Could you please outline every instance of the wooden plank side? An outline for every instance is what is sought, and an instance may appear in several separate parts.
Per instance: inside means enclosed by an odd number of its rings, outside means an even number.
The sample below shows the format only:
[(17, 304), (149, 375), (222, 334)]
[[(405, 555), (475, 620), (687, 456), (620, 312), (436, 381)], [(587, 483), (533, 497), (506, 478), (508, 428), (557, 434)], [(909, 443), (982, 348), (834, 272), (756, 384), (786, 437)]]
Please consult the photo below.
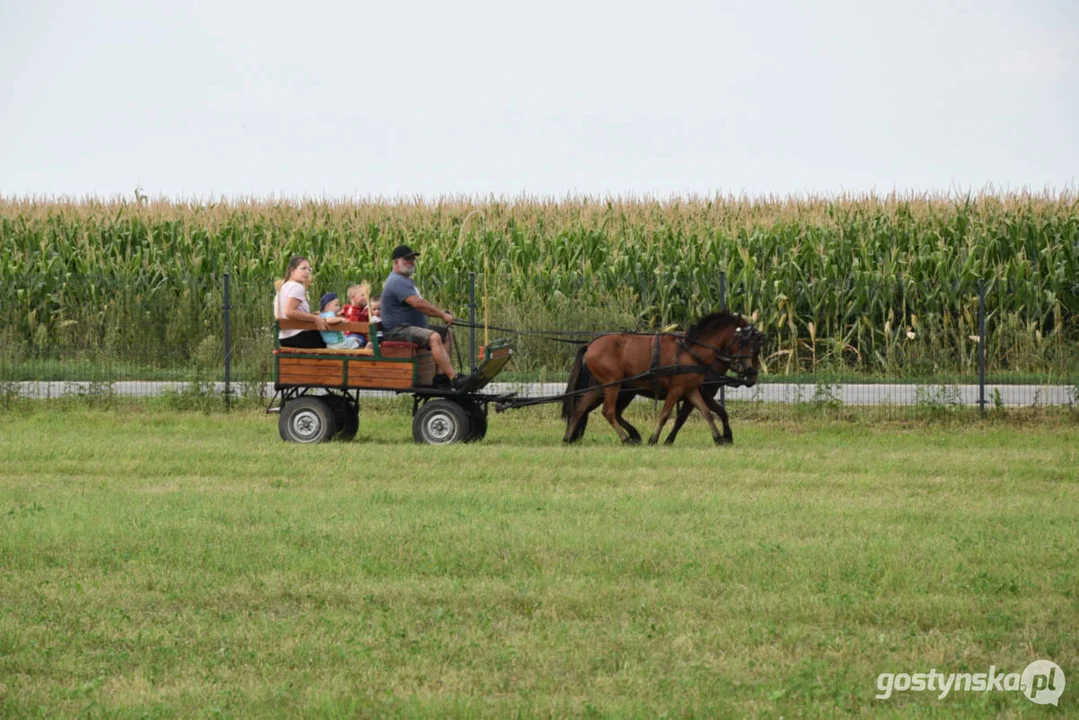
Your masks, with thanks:
[(341, 376), (333, 377), (318, 373), (308, 372), (282, 372), (279, 376), (278, 385), (308, 386), (331, 387), (343, 387), (343, 379)]
[[(302, 357), (280, 356), (280, 363), (283, 365), (287, 364), (290, 366), (303, 366), (320, 367), (339, 366), (343, 364), (346, 358), (336, 357)], [(364, 362), (361, 358), (359, 361)]]
[(344, 379), (344, 360), (316, 360), (297, 358), (280, 357), (278, 361), (278, 384), (342, 386)]
[(343, 378), (340, 376), (335, 377), (329, 376), (323, 373), (298, 371), (294, 372), (282, 372), (279, 376), (278, 384), (284, 385), (338, 387), (343, 386)]
[(363, 384), (363, 381), (367, 379), (393, 379), (401, 383), (403, 379), (407, 378), (402, 386), (407, 387), (411, 385), (412, 373), (403, 371), (365, 370), (356, 372), (353, 368), (350, 368), (349, 377), (349, 385)]
[(349, 387), (375, 387), (408, 388), (412, 387), (413, 369), (413, 364), (404, 362), (385, 362), (356, 360), (349, 363), (348, 382)]
[[(284, 385), (309, 385), (329, 387), (359, 387), (393, 389), (408, 389), (414, 387), (414, 382), (421, 386), (430, 385), (435, 373), (435, 365), (430, 353), (424, 353), (413, 362), (403, 361), (384, 361), (361, 358), (321, 358), (277, 356), (278, 370), (277, 383)], [(346, 360), (348, 364), (347, 385), (345, 378), (345, 364)]]
[(366, 379), (354, 381), (350, 381), (349, 387), (357, 388), (370, 389), (401, 390), (406, 391), (411, 389), (411, 383), (402, 383), (400, 379), (395, 378), (393, 379)]

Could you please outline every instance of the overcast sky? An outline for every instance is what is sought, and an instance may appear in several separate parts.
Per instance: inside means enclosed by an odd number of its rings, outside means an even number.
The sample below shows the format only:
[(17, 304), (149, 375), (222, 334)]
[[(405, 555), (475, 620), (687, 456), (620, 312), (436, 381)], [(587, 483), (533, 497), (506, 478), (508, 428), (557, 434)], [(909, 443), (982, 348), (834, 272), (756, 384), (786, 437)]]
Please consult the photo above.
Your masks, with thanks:
[(204, 2), (0, 0), (0, 196), (149, 194), (174, 198), (283, 197), (593, 196), (890, 192), (1075, 189), (1079, 166), (1079, 6), (1074, 0), (1014, 2), (671, 2), (384, 2)]

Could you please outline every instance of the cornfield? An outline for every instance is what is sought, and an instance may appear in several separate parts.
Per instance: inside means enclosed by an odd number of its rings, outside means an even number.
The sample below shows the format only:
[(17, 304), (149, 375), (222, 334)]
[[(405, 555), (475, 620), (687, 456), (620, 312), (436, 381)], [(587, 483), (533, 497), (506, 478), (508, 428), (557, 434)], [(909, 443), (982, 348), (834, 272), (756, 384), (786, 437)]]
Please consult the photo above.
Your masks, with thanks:
[[(527, 328), (646, 329), (680, 325), (722, 304), (751, 317), (769, 336), (767, 370), (773, 374), (840, 369), (873, 375), (915, 375), (971, 371), (975, 358), (979, 280), (984, 278), (990, 330), (987, 356), (993, 370), (1023, 373), (1075, 374), (1079, 336), (1079, 205), (1073, 193), (1054, 195), (983, 195), (960, 198), (895, 196), (830, 199), (555, 200), (403, 202), (235, 202), (208, 204), (136, 201), (0, 199), (0, 340), (5, 358), (119, 357), (137, 347), (146, 363), (160, 367), (219, 361), (222, 350), (222, 274), (230, 273), (237, 360), (255, 362), (269, 353), (273, 284), (291, 255), (305, 254), (316, 268), (311, 297), (366, 279), (380, 286), (392, 247), (405, 242), (422, 252), (417, 281), (427, 296), (463, 315), (468, 298), (469, 272), (478, 272), (477, 289), (492, 324)], [(557, 375), (566, 369), (566, 348), (547, 349), (527, 340), (519, 366)], [(720, 271), (726, 271), (726, 294), (721, 298)]]

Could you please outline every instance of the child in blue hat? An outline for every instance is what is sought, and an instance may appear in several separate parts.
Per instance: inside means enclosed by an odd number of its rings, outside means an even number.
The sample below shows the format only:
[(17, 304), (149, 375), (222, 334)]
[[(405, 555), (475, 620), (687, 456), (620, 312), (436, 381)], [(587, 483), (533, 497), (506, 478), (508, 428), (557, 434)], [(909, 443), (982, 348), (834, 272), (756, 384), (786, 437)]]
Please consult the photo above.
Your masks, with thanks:
[[(327, 348), (334, 349), (356, 349), (362, 347), (365, 343), (364, 338), (353, 335), (346, 336), (344, 332), (337, 330), (329, 330), (320, 332)], [(339, 316), (340, 304), (337, 293), (327, 292), (322, 297), (320, 303), (320, 315), (327, 320), (327, 325), (335, 325), (347, 322), (346, 318)]]

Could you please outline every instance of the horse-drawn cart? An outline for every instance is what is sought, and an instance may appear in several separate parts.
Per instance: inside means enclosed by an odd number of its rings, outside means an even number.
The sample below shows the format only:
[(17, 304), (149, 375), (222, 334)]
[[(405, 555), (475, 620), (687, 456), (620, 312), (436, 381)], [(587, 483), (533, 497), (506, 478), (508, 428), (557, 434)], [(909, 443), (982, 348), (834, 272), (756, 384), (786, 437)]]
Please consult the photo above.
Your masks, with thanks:
[[(656, 443), (676, 403), (684, 399), (667, 442), (672, 442), (694, 406), (709, 424), (716, 445), (734, 441), (726, 410), (712, 398), (719, 387), (753, 386), (757, 379), (763, 334), (740, 315), (722, 311), (703, 316), (684, 333), (646, 333), (634, 332), (604, 333), (581, 345), (564, 394), (536, 398), (518, 398), (515, 393), (497, 395), (480, 392), (512, 358), (513, 350), (508, 340), (488, 345), (483, 364), (453, 389), (432, 386), (435, 365), (429, 351), (406, 342), (379, 342), (377, 328), (369, 328), (367, 323), (348, 323), (337, 328), (370, 335), (370, 346), (355, 350), (305, 350), (278, 346), (274, 355), (276, 393), (266, 412), (280, 412), (279, 429), (284, 441), (319, 442), (336, 437), (351, 439), (358, 429), (359, 400), (361, 391), (380, 390), (413, 395), (413, 437), (418, 442), (441, 444), (475, 441), (486, 436), (488, 405), (494, 402), (497, 411), (560, 401), (567, 426), (564, 441), (570, 444), (582, 438), (589, 413), (602, 404), (606, 418), (624, 443), (638, 443), (643, 439), (622, 413), (635, 395), (663, 399), (664, 405), (649, 443)], [(313, 322), (281, 320), (280, 329), (314, 329)], [(722, 434), (714, 422), (713, 415), (722, 421)]]
[[(497, 341), (486, 348), (483, 363), (456, 389), (433, 387), (435, 365), (429, 350), (406, 342), (380, 341), (377, 327), (370, 327), (368, 323), (347, 323), (334, 328), (347, 332), (365, 334), (371, 341), (365, 348), (351, 350), (289, 348), (275, 341), (274, 362), (275, 393), (267, 409), (267, 413), (279, 413), (279, 432), (284, 441), (306, 443), (323, 442), (333, 439), (352, 440), (358, 431), (361, 392), (383, 391), (413, 395), (413, 437), (418, 442), (441, 444), (481, 440), (486, 434), (488, 405), (504, 398), (480, 392), (512, 358), (513, 351), (509, 341)], [(277, 326), (281, 329), (315, 330), (313, 322), (280, 319)]]

